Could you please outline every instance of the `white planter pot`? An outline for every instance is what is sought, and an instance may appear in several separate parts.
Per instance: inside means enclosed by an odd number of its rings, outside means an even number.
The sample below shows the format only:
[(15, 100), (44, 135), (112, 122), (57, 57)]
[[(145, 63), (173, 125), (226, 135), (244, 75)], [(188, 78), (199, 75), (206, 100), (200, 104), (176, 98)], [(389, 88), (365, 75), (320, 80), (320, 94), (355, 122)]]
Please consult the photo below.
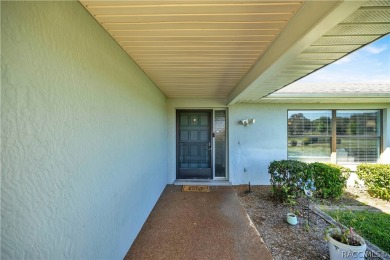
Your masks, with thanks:
[(366, 244), (364, 240), (364, 239), (357, 235), (355, 235), (359, 240), (360, 238), (360, 246), (354, 246), (345, 244), (340, 242), (336, 240), (331, 237), (332, 231), (330, 231), (327, 235), (329, 252), (331, 260), (345, 260), (349, 259), (352, 260), (361, 259), (365, 259)]
[(287, 213), (287, 222), (291, 225), (296, 225), (298, 222), (296, 215), (292, 213)]

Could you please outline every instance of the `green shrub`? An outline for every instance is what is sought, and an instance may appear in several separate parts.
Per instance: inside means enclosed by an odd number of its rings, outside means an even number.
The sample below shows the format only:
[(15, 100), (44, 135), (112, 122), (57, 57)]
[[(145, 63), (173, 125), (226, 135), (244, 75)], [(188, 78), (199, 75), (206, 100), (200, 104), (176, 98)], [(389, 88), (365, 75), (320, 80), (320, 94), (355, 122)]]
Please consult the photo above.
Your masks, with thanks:
[(302, 190), (298, 183), (308, 180), (307, 164), (303, 162), (290, 160), (283, 160), (279, 161), (272, 161), (268, 169), (270, 176), (270, 181), (272, 185), (272, 190), (277, 199), (281, 201), (289, 201), (293, 200), (302, 193)]
[(364, 180), (366, 186), (369, 194), (374, 197), (377, 197), (386, 200), (390, 200), (390, 164), (359, 164), (356, 173), (360, 179)]
[(314, 196), (327, 199), (332, 198), (338, 198), (342, 195), (343, 191), (346, 186), (346, 182), (350, 174), (350, 169), (334, 164), (314, 163), (308, 164), (300, 161), (286, 160), (282, 160), (280, 161), (273, 161), (270, 165), (268, 169), (270, 176), (270, 180), (272, 187), (273, 194), (278, 200), (291, 203), (294, 199), (303, 194), (303, 186), (307, 185), (312, 180), (316, 189)]
[(315, 187), (317, 189), (315, 193), (316, 197), (327, 199), (332, 198), (332, 199), (339, 198), (343, 193), (343, 191), (346, 186), (347, 177), (349, 177), (349, 170), (346, 168), (337, 165), (320, 163), (316, 162), (317, 163), (311, 163), (308, 168), (310, 173), (313, 178)]
[(326, 164), (329, 165), (333, 167), (335, 167), (339, 169), (340, 169), (341, 173), (342, 173), (343, 177), (345, 177), (347, 181), (349, 179), (351, 172), (352, 171), (348, 168), (344, 167), (340, 165), (329, 163)]

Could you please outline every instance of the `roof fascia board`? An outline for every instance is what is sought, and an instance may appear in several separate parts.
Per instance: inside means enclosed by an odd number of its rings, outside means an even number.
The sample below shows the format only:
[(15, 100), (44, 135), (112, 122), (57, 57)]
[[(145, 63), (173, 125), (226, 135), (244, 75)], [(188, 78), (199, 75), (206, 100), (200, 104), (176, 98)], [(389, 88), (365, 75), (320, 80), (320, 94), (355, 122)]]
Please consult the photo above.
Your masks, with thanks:
[(347, 103), (366, 104), (370, 103), (370, 104), (374, 103), (381, 104), (388, 104), (389, 97), (380, 97), (375, 97), (321, 97), (323, 98), (318, 97), (314, 97), (310, 99), (308, 98), (293, 98), (295, 97), (287, 98), (281, 98), (271, 97), (273, 98), (267, 97), (262, 99), (256, 104), (277, 104), (281, 103), (286, 104), (322, 104), (320, 103), (327, 104), (343, 104)]
[(354, 98), (359, 97), (363, 98), (368, 97), (377, 97), (381, 98), (386, 97), (390, 97), (390, 93), (337, 93), (331, 94), (333, 93), (311, 93), (305, 94), (299, 93), (295, 94), (289, 93), (291, 94), (272, 94), (267, 96), (266, 98), (318, 98), (348, 98)]
[[(301, 53), (315, 41), (363, 5), (367, 1), (356, 1), (352, 0), (340, 1), (317, 1), (306, 1), (298, 12), (275, 41), (231, 92), (228, 99), (229, 105), (236, 103), (244, 92), (257, 88), (263, 84), (268, 79), (272, 76), (277, 75), (285, 65), (295, 57)], [(264, 96), (268, 95), (270, 93), (265, 93)], [(275, 90), (283, 86), (278, 86)]]

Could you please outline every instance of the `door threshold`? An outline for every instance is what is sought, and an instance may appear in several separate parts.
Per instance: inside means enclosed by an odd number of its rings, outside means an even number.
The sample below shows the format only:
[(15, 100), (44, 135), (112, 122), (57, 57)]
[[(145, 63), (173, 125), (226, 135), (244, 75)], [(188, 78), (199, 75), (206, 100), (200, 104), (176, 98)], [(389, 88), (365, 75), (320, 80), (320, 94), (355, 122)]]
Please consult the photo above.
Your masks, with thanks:
[(175, 186), (182, 185), (199, 185), (218, 186), (232, 186), (232, 185), (229, 181), (225, 180), (218, 180), (200, 179), (178, 179), (174, 181), (173, 185), (177, 185)]

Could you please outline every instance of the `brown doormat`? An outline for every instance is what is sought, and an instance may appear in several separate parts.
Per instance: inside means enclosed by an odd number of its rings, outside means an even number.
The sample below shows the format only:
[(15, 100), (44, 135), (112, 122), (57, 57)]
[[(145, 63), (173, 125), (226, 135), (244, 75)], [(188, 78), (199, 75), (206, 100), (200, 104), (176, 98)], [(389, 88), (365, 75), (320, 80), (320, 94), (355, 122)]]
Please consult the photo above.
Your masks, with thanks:
[(184, 192), (210, 192), (209, 186), (197, 186), (183, 185), (182, 190)]

